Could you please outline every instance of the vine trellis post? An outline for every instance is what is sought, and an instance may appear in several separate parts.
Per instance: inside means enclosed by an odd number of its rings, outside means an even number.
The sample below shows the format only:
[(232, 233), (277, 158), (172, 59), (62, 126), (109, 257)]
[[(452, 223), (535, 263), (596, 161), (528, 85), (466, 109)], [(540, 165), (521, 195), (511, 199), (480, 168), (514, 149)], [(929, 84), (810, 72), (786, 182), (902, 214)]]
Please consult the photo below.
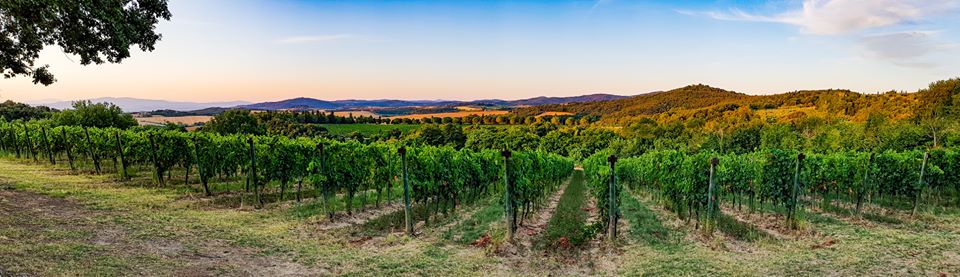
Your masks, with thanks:
[(796, 216), (798, 208), (798, 200), (800, 192), (800, 174), (802, 161), (805, 159), (805, 155), (802, 152), (797, 155), (797, 159), (795, 165), (795, 175), (793, 181), (793, 185), (791, 191), (791, 196), (789, 205), (788, 210), (788, 215), (787, 217), (788, 225), (795, 228), (796, 227)]
[(719, 161), (717, 157), (712, 157), (710, 161), (709, 173), (708, 202), (708, 220), (710, 224), (714, 224), (718, 211), (719, 205), (715, 190), (716, 190), (715, 177), (715, 171)]
[(208, 185), (208, 180), (205, 174), (204, 168), (203, 168), (201, 147), (198, 139), (195, 135), (192, 139), (193, 140), (194, 152), (196, 157), (196, 161), (197, 165), (196, 165), (200, 180), (205, 192), (205, 196), (212, 196), (211, 192)]
[(256, 168), (256, 163), (255, 148), (254, 139), (250, 136), (247, 141), (249, 145), (249, 150), (250, 170), (248, 173), (248, 177), (255, 193), (257, 203), (257, 207), (262, 207), (263, 203), (260, 193), (259, 184), (258, 184)]
[(34, 162), (38, 162), (38, 159), (36, 154), (34, 148), (30, 134), (30, 132), (29, 128), (25, 123), (24, 125), (26, 142), (27, 144), (27, 150), (28, 148), (30, 154), (34, 161)]
[(404, 203), (405, 225), (405, 229), (407, 234), (411, 236), (413, 235), (413, 231), (412, 213), (410, 203), (410, 191), (408, 181), (408, 176), (406, 156), (407, 151), (405, 147), (401, 147), (397, 150), (401, 158), (403, 188), (404, 194)]
[(124, 154), (123, 148), (123, 144), (120, 134), (119, 136), (119, 131), (114, 131), (115, 137), (117, 155), (119, 156), (121, 168), (120, 171), (120, 176), (123, 181), (129, 179), (129, 175), (127, 173), (127, 166)]
[(504, 183), (505, 187), (504, 192), (505, 218), (507, 227), (506, 236), (507, 241), (513, 241), (514, 233), (516, 230), (516, 212), (514, 208), (513, 189), (512, 183), (509, 177), (509, 161), (512, 154), (509, 150), (505, 150), (501, 152), (501, 154), (504, 160), (504, 168), (503, 172), (504, 176)]
[(51, 165), (55, 165), (56, 164), (51, 143), (48, 136), (47, 137), (46, 127), (41, 127), (41, 134), (43, 138), (44, 147), (47, 153), (48, 158)]
[(607, 235), (610, 242), (615, 242), (617, 235), (617, 223), (619, 215), (617, 204), (618, 195), (616, 183), (616, 174), (615, 169), (618, 158), (615, 154), (608, 156), (608, 161), (610, 168), (610, 176), (608, 192), (608, 214), (609, 218)]
[(917, 214), (918, 208), (920, 205), (920, 200), (922, 196), (924, 185), (923, 180), (927, 163), (930, 155), (929, 152), (925, 152), (922, 163), (920, 173), (917, 187), (914, 192), (913, 208), (910, 216), (914, 216)]
[(73, 157), (72, 154), (72, 145), (68, 139), (65, 129), (67, 129), (65, 127), (61, 127), (60, 129), (61, 133), (61, 137), (63, 141), (64, 145), (64, 150), (66, 153), (71, 170), (76, 170)]

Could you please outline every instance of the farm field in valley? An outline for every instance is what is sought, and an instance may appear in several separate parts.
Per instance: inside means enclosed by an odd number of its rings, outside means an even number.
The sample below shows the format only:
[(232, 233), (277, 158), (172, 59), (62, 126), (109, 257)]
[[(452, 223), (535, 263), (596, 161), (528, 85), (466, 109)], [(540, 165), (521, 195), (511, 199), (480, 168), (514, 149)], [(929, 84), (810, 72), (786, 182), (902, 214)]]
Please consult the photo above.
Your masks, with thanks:
[(471, 116), (471, 115), (480, 116), (505, 115), (509, 113), (509, 111), (503, 110), (489, 110), (485, 111), (481, 110), (469, 110), (465, 111), (456, 112), (438, 113), (434, 113), (412, 114), (408, 115), (388, 117), (391, 119), (397, 118), (400, 119), (406, 119), (439, 118), (449, 117), (453, 118)]
[(199, 123), (205, 123), (211, 120), (214, 116), (164, 116), (155, 115), (147, 117), (134, 117), (140, 125), (162, 125), (168, 123), (172, 123), (184, 125), (193, 125)]
[(364, 135), (384, 134), (392, 130), (396, 129), (401, 131), (401, 133), (406, 134), (411, 132), (419, 128), (419, 125), (413, 124), (322, 124), (323, 127), (326, 128), (331, 135), (347, 135), (354, 132), (357, 132)]

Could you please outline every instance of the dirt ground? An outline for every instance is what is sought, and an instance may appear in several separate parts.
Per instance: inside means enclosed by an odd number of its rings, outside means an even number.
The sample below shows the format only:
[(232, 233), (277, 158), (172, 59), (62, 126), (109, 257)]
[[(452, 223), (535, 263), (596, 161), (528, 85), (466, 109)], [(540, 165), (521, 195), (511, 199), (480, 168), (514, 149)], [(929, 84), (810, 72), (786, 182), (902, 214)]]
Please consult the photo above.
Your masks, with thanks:
[[(105, 257), (138, 262), (127, 264), (116, 264), (117, 273), (140, 275), (213, 276), (220, 275), (277, 276), (302, 275), (319, 275), (323, 273), (309, 270), (301, 265), (274, 257), (257, 255), (259, 251), (254, 249), (231, 247), (217, 240), (197, 244), (191, 241), (182, 241), (175, 238), (139, 238), (134, 231), (112, 221), (115, 216), (108, 212), (94, 210), (66, 199), (46, 196), (30, 192), (17, 191), (8, 186), (0, 186), (0, 230), (2, 245), (14, 246), (0, 252), (23, 250), (30, 251), (57, 245), (68, 246), (60, 253), (51, 253), (50, 260), (40, 261), (32, 266), (15, 260), (0, 259), (0, 268), (7, 268), (9, 274), (22, 270), (31, 271), (44, 264), (60, 262), (55, 257), (62, 255), (67, 255), (76, 250), (93, 249), (98, 257), (79, 257), (79, 266), (89, 259), (101, 259)], [(111, 268), (106, 268), (104, 272), (115, 272)]]

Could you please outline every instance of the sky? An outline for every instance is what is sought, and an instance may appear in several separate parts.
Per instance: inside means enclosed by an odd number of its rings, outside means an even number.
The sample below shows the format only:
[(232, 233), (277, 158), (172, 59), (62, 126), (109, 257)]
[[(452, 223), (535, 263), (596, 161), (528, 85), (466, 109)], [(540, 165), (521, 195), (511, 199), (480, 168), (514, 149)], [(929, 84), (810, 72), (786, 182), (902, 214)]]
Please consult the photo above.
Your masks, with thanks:
[(47, 47), (36, 64), (49, 64), (58, 81), (51, 86), (33, 85), (30, 78), (0, 79), (0, 98), (20, 101), (71, 100), (104, 97), (130, 97), (184, 101), (273, 101), (296, 97), (327, 99), (516, 99), (540, 96), (569, 96), (596, 93), (631, 95), (701, 83), (749, 94), (769, 94), (805, 89), (843, 88), (868, 93), (893, 90), (915, 91), (935, 80), (960, 77), (960, 0), (756, 0), (668, 1), (664, 0), (490, 1), (360, 1), (207, 0), (169, 0), (172, 19), (159, 24), (158, 30), (163, 36), (153, 52), (137, 52), (119, 64), (83, 65), (56, 47)]

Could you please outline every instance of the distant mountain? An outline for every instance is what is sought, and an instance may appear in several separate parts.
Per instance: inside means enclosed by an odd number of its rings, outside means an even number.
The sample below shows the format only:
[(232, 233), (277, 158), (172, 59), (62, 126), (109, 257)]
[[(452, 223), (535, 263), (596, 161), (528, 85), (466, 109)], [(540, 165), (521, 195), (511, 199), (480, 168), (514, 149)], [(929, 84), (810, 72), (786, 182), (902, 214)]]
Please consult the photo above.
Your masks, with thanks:
[(627, 96), (604, 94), (591, 94), (587, 95), (566, 97), (538, 97), (526, 99), (514, 100), (507, 101), (501, 100), (485, 100), (473, 101), (469, 103), (483, 103), (489, 101), (492, 103), (499, 103), (495, 101), (499, 101), (500, 105), (507, 106), (526, 106), (549, 105), (575, 103), (580, 103), (615, 100), (629, 97)]
[(448, 106), (478, 105), (483, 106), (506, 106), (510, 107), (555, 104), (563, 104), (579, 102), (605, 101), (626, 98), (627, 96), (604, 94), (592, 94), (583, 96), (565, 97), (540, 97), (516, 100), (506, 100), (494, 99), (470, 101), (430, 100), (393, 100), (389, 99), (379, 100), (342, 100), (328, 101), (303, 97), (271, 102), (265, 102), (239, 106), (239, 108), (262, 110), (307, 109), (341, 110), (360, 109), (394, 108), (403, 107)]
[[(212, 107), (232, 107), (249, 104), (249, 102), (241, 101), (213, 102), (186, 102), (146, 99), (132, 98), (128, 97), (105, 97), (101, 98), (85, 99), (96, 103), (105, 102), (113, 103), (122, 109), (127, 112), (138, 112), (160, 110), (190, 111)], [(66, 109), (71, 108), (74, 101), (61, 101), (42, 100), (38, 101), (27, 102), (32, 105), (41, 105), (59, 109)]]
[(326, 101), (312, 98), (299, 97), (280, 101), (257, 103), (239, 106), (241, 108), (263, 110), (271, 110), (294, 109), (306, 108), (319, 109), (335, 109), (340, 107), (340, 105), (330, 101)]

